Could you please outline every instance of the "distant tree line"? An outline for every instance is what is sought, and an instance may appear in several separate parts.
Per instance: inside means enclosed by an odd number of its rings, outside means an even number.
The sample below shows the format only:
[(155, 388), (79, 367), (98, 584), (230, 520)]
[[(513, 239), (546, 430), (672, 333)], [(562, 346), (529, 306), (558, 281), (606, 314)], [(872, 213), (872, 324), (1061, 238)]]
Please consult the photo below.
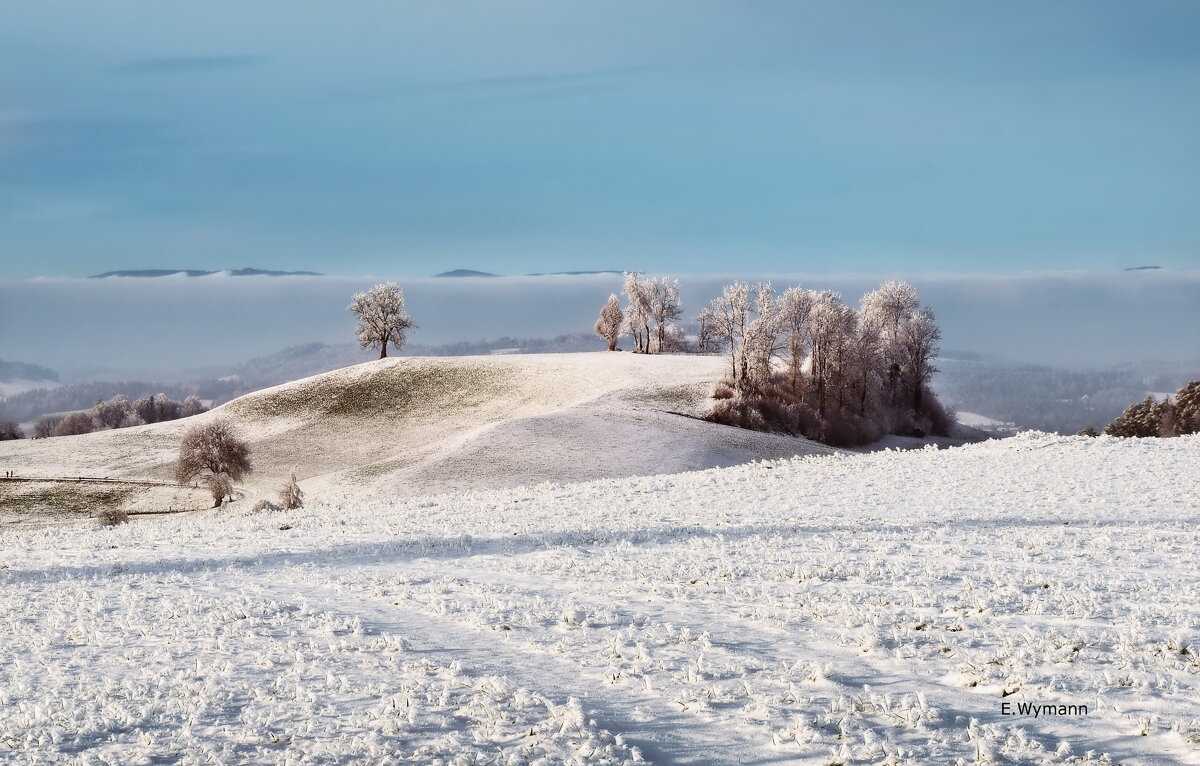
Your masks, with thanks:
[(1104, 429), (1106, 435), (1125, 437), (1172, 437), (1200, 433), (1200, 381), (1194, 380), (1179, 389), (1174, 396), (1156, 402), (1150, 395), (1140, 402), (1131, 405), (1117, 418)]
[(237, 379), (225, 380), (213, 380), (179, 383), (144, 381), (93, 381), (74, 383), (56, 387), (34, 389), (15, 394), (0, 402), (0, 419), (27, 423), (46, 413), (63, 413), (91, 408), (96, 403), (122, 394), (132, 401), (159, 394), (181, 401), (194, 394), (203, 399), (222, 402), (242, 393), (243, 383)]
[(39, 438), (85, 434), (95, 431), (123, 428), (173, 420), (202, 413), (208, 410), (199, 398), (193, 395), (180, 402), (172, 399), (165, 394), (161, 393), (130, 402), (126, 396), (120, 395), (98, 402), (90, 410), (73, 412), (63, 415), (44, 415), (35, 422), (34, 435)]

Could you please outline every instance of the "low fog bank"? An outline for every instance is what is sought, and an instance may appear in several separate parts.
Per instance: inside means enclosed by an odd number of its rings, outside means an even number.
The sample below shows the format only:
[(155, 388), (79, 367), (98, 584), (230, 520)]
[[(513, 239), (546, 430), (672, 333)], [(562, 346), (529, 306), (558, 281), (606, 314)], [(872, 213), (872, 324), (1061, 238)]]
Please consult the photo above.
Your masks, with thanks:
[[(354, 321), (346, 309), (352, 294), (387, 277), (174, 277), (0, 281), (0, 358), (53, 367), (69, 379), (142, 376), (173, 377), (181, 369), (223, 365), (307, 342), (342, 343), (353, 339)], [(1060, 366), (1093, 367), (1151, 359), (1176, 360), (1200, 357), (1200, 271), (1159, 270), (1109, 273), (1037, 273), (1013, 275), (679, 275), (686, 320), (733, 279), (770, 279), (778, 288), (794, 284), (839, 291), (849, 304), (887, 279), (908, 278), (935, 312), (943, 333), (942, 346), (1020, 361)], [(411, 341), (429, 346), (503, 336), (542, 337), (589, 331), (604, 300), (622, 286), (619, 274), (571, 276), (397, 279), (407, 294), (409, 310), (419, 326)]]

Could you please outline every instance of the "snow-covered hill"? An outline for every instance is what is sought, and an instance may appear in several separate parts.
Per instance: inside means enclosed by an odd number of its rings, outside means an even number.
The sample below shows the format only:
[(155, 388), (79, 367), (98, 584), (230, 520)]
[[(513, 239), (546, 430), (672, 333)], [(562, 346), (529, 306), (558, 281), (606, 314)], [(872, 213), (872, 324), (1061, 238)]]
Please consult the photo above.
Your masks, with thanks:
[[(0, 668), (0, 760), (36, 763), (620, 763), (703, 764), (1200, 763), (1200, 470), (1200, 437), (1130, 440), (1025, 434), (955, 449), (811, 457), (690, 473), (363, 502), (327, 502), (294, 512), (214, 511), (109, 529), (75, 526), (0, 534)], [(355, 402), (325, 402), (331, 411)]]
[(535, 483), (676, 472), (743, 463), (751, 460), (833, 452), (830, 448), (802, 439), (745, 431), (696, 420), (707, 409), (709, 393), (725, 367), (721, 357), (653, 356), (602, 353), (382, 359), (266, 389), (242, 397), (196, 418), (71, 437), (0, 444), (0, 468), (17, 470), (20, 476), (97, 476), (170, 480), (183, 431), (203, 419), (227, 418), (249, 439), (256, 468), (246, 485), (251, 494), (272, 494), (294, 467), (309, 496), (365, 499), (471, 489), (481, 490)]

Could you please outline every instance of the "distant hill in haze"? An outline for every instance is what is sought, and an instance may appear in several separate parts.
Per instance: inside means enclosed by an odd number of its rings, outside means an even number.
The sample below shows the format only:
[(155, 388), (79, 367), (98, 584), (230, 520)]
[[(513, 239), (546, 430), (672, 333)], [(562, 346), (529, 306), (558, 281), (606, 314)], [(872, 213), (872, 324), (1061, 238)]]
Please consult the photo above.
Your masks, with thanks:
[(145, 278), (162, 277), (183, 274), (189, 277), (199, 277), (217, 274), (227, 274), (231, 276), (322, 276), (321, 273), (309, 271), (289, 271), (257, 269), (248, 267), (243, 269), (207, 270), (181, 269), (140, 269), (111, 271), (90, 276), (90, 278), (98, 279), (112, 277), (130, 277)]
[(55, 382), (59, 380), (59, 376), (56, 371), (42, 366), (20, 362), (0, 360), (0, 382), (19, 380), (26, 381), (42, 381)]
[(455, 269), (448, 271), (439, 273), (434, 275), (436, 277), (496, 277), (501, 275), (476, 270), (464, 269)]

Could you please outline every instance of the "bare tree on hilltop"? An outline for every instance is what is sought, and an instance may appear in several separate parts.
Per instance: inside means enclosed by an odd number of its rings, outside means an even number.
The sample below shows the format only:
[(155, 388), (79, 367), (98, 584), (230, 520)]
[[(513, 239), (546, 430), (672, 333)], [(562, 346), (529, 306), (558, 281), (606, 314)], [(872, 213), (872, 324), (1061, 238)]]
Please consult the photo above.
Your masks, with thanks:
[(357, 335), (361, 348), (380, 348), (380, 359), (387, 357), (389, 342), (397, 349), (402, 348), (407, 339), (407, 331), (416, 327), (404, 308), (404, 294), (394, 281), (375, 285), (368, 291), (355, 294), (348, 308), (358, 319)]

